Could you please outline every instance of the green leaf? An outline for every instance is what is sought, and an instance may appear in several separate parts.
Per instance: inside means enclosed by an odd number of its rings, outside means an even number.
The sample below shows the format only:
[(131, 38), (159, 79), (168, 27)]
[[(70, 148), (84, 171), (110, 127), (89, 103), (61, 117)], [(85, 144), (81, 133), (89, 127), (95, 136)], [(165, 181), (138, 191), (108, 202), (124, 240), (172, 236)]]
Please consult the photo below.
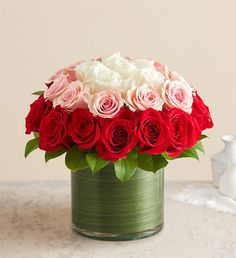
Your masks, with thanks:
[(66, 155), (65, 160), (66, 166), (73, 172), (77, 171), (78, 170), (84, 169), (84, 168), (88, 167), (88, 164), (86, 160), (86, 155), (84, 150), (80, 150), (77, 145), (75, 145), (70, 149), (69, 149)]
[(162, 156), (167, 160), (172, 160), (176, 158), (171, 157), (165, 152), (161, 154), (163, 155)]
[(199, 141), (195, 144), (194, 148), (200, 151), (204, 154), (205, 154), (205, 151), (201, 141)]
[(50, 160), (58, 157), (65, 153), (67, 151), (64, 149), (59, 149), (59, 150), (51, 152), (45, 152), (45, 161), (46, 163)]
[(88, 153), (90, 154), (86, 154), (86, 158), (87, 162), (89, 165), (93, 174), (94, 174), (106, 165), (109, 161), (104, 160), (96, 153)]
[(39, 147), (39, 138), (36, 138), (29, 140), (26, 145), (25, 148), (25, 158), (32, 152)]
[(187, 149), (183, 151), (180, 155), (175, 158), (175, 159), (178, 158), (183, 158), (187, 157), (192, 158), (199, 160), (199, 157), (197, 152), (195, 148), (193, 147), (194, 148)]
[(37, 132), (33, 132), (34, 137), (37, 138), (39, 137), (39, 133)]
[(116, 176), (122, 182), (126, 181), (130, 178), (132, 177), (136, 170), (137, 166), (137, 152), (138, 151), (134, 150), (130, 152), (125, 159), (120, 159), (115, 162), (114, 161), (114, 165)]
[(39, 96), (45, 93), (43, 92), (45, 91), (41, 90), (39, 91), (33, 92), (32, 95), (36, 95)]
[(206, 135), (202, 134), (199, 139), (200, 140), (202, 140), (206, 138), (210, 138)]
[(139, 153), (138, 156), (138, 167), (144, 170), (149, 171), (156, 173), (159, 170), (167, 166), (168, 162), (162, 155), (152, 155), (144, 153), (143, 154)]
[[(165, 159), (169, 160), (173, 160), (181, 158), (193, 158), (199, 160), (199, 155), (198, 157), (197, 149), (200, 150), (201, 148), (200, 144), (196, 146), (196, 144), (194, 147), (184, 150), (180, 155), (176, 157), (172, 157), (168, 156), (169, 155), (165, 152), (161, 155), (163, 155)], [(203, 146), (202, 147), (203, 149)]]

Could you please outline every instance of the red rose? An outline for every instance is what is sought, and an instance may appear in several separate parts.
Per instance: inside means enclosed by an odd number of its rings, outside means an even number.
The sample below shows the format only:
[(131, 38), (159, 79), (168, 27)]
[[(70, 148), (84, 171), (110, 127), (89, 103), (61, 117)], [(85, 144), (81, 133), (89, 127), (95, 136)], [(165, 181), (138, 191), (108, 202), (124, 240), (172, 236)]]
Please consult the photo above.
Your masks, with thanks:
[(171, 125), (170, 136), (171, 143), (167, 149), (167, 152), (169, 156), (174, 157), (179, 155), (183, 152), (182, 151), (195, 145), (199, 138), (201, 134), (201, 131), (196, 121), (192, 116), (185, 112), (180, 109), (173, 108), (167, 113), (169, 117)]
[(49, 112), (52, 108), (52, 102), (48, 101), (45, 101), (44, 97), (42, 95), (30, 105), (30, 110), (26, 118), (26, 124), (25, 122), (26, 128), (26, 134), (29, 134), (34, 131), (37, 132), (39, 131), (40, 123), (42, 118), (49, 113)]
[(74, 142), (77, 143), (80, 149), (88, 149), (94, 147), (95, 143), (96, 143), (100, 136), (100, 130), (99, 125), (97, 121), (92, 114), (88, 110), (84, 109), (78, 108), (72, 114), (70, 123), (68, 129), (69, 134)]
[(136, 122), (138, 115), (138, 113), (136, 112), (131, 111), (128, 107), (122, 107), (117, 115), (117, 117), (128, 120)]
[(57, 150), (62, 147), (64, 147), (68, 148), (69, 146), (69, 138), (67, 130), (68, 124), (68, 114), (59, 106), (55, 107), (57, 108), (51, 110), (41, 121), (39, 132), (39, 148), (46, 151), (53, 151)]
[(151, 154), (159, 154), (165, 151), (169, 143), (169, 120), (165, 113), (158, 111), (155, 110), (150, 108), (141, 113), (139, 120), (137, 133), (140, 147), (140, 152), (143, 152)]
[(50, 82), (45, 82), (45, 84), (49, 89), (53, 83), (53, 81), (48, 81)]
[(194, 97), (194, 101), (192, 107), (192, 111), (191, 115), (196, 119), (201, 130), (205, 130), (207, 128), (212, 128), (214, 124), (213, 123), (209, 110), (209, 108), (205, 105), (203, 101), (197, 93), (196, 94)]
[(125, 158), (127, 153), (135, 147), (136, 143), (136, 137), (135, 133), (136, 129), (135, 127), (135, 123), (126, 119), (119, 118), (115, 117), (117, 118), (107, 119), (103, 124), (101, 132), (101, 136), (97, 143), (96, 148), (97, 152), (101, 157), (106, 160), (117, 160), (121, 158)]

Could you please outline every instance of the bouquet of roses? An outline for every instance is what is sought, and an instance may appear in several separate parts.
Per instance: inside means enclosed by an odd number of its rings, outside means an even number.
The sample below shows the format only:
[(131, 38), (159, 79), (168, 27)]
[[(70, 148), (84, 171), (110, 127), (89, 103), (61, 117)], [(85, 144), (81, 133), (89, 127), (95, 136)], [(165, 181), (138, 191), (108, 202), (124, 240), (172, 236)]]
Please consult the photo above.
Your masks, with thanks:
[(26, 134), (34, 133), (34, 138), (26, 144), (25, 156), (37, 148), (45, 151), (45, 158), (46, 162), (65, 153), (65, 164), (71, 171), (75, 171), (90, 167), (92, 173), (96, 173), (109, 162), (113, 162), (116, 175), (122, 182), (128, 179), (135, 173), (136, 168), (155, 172), (167, 165), (169, 160), (182, 157), (189, 157), (198, 158), (197, 150), (204, 151), (201, 141), (206, 136), (201, 133), (205, 128), (211, 128), (213, 124), (208, 107), (204, 103), (194, 88), (179, 74), (170, 70), (164, 65), (154, 60), (125, 58), (118, 53), (110, 56), (79, 62), (60, 70), (52, 76), (46, 84), (46, 90), (33, 93), (40, 96), (30, 106), (30, 110), (26, 118)]

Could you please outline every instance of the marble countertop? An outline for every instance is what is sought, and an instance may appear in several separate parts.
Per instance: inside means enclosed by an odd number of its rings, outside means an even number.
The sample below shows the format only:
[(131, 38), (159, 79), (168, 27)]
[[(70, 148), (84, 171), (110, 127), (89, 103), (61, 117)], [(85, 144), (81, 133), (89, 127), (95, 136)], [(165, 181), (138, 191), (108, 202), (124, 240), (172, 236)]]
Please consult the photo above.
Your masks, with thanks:
[[(236, 258), (236, 217), (231, 215), (200, 207), (191, 206), (187, 204), (179, 203), (166, 197), (165, 204), (165, 223), (164, 228), (160, 234), (140, 240), (124, 242), (108, 242), (90, 239), (74, 233), (71, 229), (70, 182), (60, 181), (56, 182), (0, 182), (0, 258), (7, 258), (75, 258), (156, 258), (231, 258)], [(165, 195), (175, 192), (181, 188), (187, 183), (181, 182), (165, 182)]]

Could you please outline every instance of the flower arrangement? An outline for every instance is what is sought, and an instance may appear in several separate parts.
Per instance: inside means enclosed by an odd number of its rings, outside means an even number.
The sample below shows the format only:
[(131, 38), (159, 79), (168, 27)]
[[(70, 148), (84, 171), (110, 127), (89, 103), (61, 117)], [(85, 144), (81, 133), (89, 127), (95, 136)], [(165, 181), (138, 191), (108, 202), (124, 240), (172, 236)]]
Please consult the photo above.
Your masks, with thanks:
[(155, 60), (124, 58), (118, 52), (110, 56), (79, 62), (58, 71), (46, 82), (47, 89), (32, 94), (40, 96), (30, 106), (30, 110), (26, 118), (26, 134), (34, 133), (34, 138), (26, 144), (25, 156), (37, 148), (45, 151), (45, 161), (50, 160), (66, 153), (65, 158), (66, 165), (71, 171), (75, 171), (90, 167), (92, 173), (96, 173), (109, 162), (113, 162), (116, 175), (121, 181), (128, 180), (135, 172), (138, 167), (144, 170), (155, 172), (167, 165), (170, 160), (183, 157), (192, 157), (198, 159), (198, 150), (203, 152), (202, 139), (206, 138), (202, 131), (213, 126), (209, 110), (194, 88), (181, 76), (176, 72), (172, 71), (166, 66)]

